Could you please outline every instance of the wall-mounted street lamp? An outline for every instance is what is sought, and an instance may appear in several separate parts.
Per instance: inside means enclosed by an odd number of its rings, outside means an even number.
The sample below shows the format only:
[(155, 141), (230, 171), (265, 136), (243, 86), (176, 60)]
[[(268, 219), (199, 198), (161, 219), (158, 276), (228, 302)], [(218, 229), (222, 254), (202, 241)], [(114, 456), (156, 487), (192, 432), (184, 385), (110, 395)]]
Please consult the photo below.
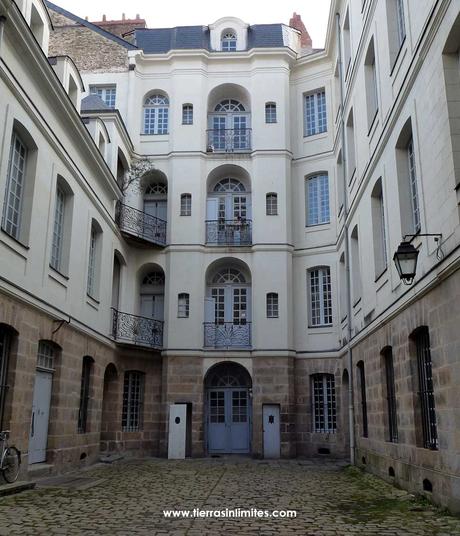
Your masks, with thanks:
[(403, 283), (407, 285), (411, 285), (416, 275), (417, 263), (419, 252), (412, 244), (412, 242), (416, 237), (429, 236), (433, 236), (438, 245), (436, 253), (438, 260), (442, 260), (444, 255), (441, 249), (441, 244), (442, 234), (418, 234), (414, 235), (405, 235), (402, 241), (394, 255), (393, 259), (395, 263), (398, 274)]

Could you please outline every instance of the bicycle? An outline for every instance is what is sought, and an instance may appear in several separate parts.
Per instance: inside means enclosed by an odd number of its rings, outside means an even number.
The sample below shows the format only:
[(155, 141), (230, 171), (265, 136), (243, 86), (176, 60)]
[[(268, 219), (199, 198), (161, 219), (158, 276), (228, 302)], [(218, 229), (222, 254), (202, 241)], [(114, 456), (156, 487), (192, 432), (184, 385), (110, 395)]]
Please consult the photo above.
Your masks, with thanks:
[(21, 453), (16, 447), (8, 445), (8, 438), (11, 431), (8, 430), (0, 432), (0, 440), (2, 444), (0, 463), (0, 469), (6, 482), (9, 483), (14, 483), (18, 477), (21, 460)]

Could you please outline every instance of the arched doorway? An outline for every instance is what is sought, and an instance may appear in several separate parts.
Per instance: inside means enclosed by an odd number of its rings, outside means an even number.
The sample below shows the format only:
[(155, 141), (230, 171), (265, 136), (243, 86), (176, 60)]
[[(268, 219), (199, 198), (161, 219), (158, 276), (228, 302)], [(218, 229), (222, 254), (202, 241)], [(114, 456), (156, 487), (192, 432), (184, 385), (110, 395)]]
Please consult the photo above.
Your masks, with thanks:
[(103, 389), (102, 412), (101, 419), (100, 442), (100, 451), (106, 453), (117, 451), (116, 434), (120, 430), (119, 413), (118, 375), (117, 369), (114, 364), (111, 363), (105, 368)]
[(239, 364), (231, 362), (225, 362), (214, 366), (207, 372), (205, 379), (205, 397), (206, 403), (205, 418), (206, 442), (208, 454), (245, 454), (251, 452), (251, 425), (252, 417), (251, 394), (252, 380), (247, 370)]

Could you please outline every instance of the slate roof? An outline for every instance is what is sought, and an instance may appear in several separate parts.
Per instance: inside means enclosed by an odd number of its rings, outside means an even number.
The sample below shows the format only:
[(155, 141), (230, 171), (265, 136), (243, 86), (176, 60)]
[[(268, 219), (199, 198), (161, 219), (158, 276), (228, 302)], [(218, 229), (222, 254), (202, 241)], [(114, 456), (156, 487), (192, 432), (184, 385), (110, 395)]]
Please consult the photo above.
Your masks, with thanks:
[(138, 47), (115, 35), (105, 30), (90, 22), (85, 20), (62, 8), (52, 3), (47, 0), (45, 0), (46, 7), (68, 18), (89, 29), (98, 33), (104, 37), (113, 41), (129, 50), (136, 50)]
[(110, 107), (106, 105), (106, 104), (101, 97), (95, 94), (91, 94), (81, 100), (81, 112), (100, 111), (104, 111), (108, 110), (113, 111)]

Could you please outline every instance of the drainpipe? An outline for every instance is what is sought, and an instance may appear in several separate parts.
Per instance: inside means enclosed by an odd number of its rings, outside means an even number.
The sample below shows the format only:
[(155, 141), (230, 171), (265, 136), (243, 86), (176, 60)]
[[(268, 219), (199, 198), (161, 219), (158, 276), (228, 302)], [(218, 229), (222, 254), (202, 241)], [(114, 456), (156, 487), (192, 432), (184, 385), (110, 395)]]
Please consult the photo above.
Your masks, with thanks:
[(338, 56), (338, 61), (340, 88), (340, 99), (341, 107), (340, 122), (342, 145), (342, 165), (343, 171), (342, 175), (343, 185), (344, 232), (345, 240), (345, 253), (346, 273), (347, 291), (346, 295), (347, 299), (347, 329), (348, 333), (347, 352), (347, 361), (349, 380), (349, 385), (348, 398), (349, 404), (348, 408), (349, 424), (350, 452), (350, 462), (353, 466), (355, 462), (355, 440), (354, 417), (354, 400), (353, 377), (353, 365), (351, 341), (352, 335), (352, 307), (351, 284), (350, 255), (349, 225), (348, 218), (349, 212), (347, 190), (347, 157), (345, 149), (344, 84), (344, 77), (342, 57), (340, 14), (336, 12), (336, 28)]

